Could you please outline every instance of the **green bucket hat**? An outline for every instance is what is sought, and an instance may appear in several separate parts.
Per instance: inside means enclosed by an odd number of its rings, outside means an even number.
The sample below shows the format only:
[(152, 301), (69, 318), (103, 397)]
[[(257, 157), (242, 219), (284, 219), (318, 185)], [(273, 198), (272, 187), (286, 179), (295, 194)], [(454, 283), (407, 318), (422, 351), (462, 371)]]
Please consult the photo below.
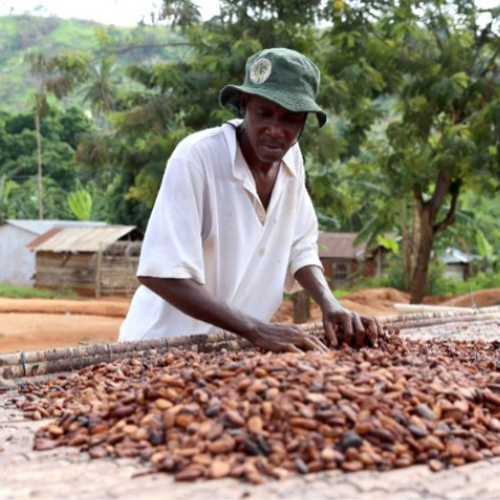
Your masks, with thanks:
[(319, 89), (320, 77), (320, 70), (307, 57), (293, 50), (282, 48), (264, 49), (248, 59), (245, 68), (245, 79), (243, 85), (239, 86), (233, 85), (227, 85), (220, 91), (219, 100), (222, 106), (236, 109), (239, 113), (239, 96), (241, 92), (262, 97), (271, 101), (293, 112), (316, 113), (320, 128), (327, 122), (326, 112), (317, 105), (315, 99)]

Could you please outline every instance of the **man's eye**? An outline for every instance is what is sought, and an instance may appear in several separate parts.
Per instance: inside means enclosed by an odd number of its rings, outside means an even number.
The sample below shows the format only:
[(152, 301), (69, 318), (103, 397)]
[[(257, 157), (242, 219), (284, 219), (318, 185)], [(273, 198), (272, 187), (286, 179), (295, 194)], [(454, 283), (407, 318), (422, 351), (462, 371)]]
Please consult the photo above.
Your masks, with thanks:
[(267, 109), (261, 109), (263, 108), (257, 110), (257, 111), (260, 116), (269, 116), (271, 113), (271, 111)]

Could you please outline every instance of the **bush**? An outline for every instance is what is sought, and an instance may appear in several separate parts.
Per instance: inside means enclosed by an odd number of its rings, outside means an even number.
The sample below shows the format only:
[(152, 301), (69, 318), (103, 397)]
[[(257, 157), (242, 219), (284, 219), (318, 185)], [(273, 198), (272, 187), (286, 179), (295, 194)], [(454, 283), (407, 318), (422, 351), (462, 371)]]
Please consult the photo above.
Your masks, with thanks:
[(76, 293), (72, 290), (65, 288), (57, 292), (48, 290), (31, 288), (30, 287), (16, 286), (4, 284), (0, 284), (0, 296), (11, 298), (46, 298), (50, 299), (55, 298), (72, 298), (76, 297)]
[(489, 274), (481, 272), (465, 281), (463, 281), (457, 278), (451, 278), (441, 277), (436, 280), (432, 289), (432, 295), (437, 295), (441, 296), (450, 295), (461, 295), (480, 290), (492, 288), (496, 288), (500, 286), (500, 273), (494, 274), (493, 273)]

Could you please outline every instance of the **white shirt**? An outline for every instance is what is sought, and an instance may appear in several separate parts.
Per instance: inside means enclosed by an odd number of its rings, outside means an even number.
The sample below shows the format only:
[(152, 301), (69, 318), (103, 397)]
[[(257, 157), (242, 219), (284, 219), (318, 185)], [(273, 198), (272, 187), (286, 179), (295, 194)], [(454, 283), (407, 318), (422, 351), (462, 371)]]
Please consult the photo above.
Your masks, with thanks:
[[(298, 144), (294, 145), (284, 156), (273, 190), (267, 213), (258, 197), (253, 176), (239, 148), (234, 127), (225, 124), (219, 127), (196, 133), (184, 139), (177, 147), (169, 160), (145, 235), (137, 275), (164, 278), (192, 279), (201, 284), (211, 293), (231, 306), (262, 321), (268, 322), (282, 302), (283, 291), (294, 291), (298, 287), (293, 277), (296, 271), (305, 266), (312, 265), (322, 267), (318, 256), (317, 241), (318, 236), (317, 219), (309, 196), (306, 190), (302, 156)], [(141, 284), (134, 295), (129, 312), (120, 330), (119, 341), (151, 339), (205, 333), (216, 330), (213, 326), (186, 315)]]

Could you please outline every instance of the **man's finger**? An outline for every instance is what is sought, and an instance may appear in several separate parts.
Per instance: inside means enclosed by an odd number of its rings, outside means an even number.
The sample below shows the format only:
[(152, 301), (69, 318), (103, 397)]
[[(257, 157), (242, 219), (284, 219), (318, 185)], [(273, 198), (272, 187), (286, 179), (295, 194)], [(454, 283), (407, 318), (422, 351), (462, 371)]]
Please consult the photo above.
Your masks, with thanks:
[(312, 338), (310, 337), (304, 337), (302, 341), (302, 343), (301, 347), (304, 347), (306, 350), (310, 350), (324, 352), (322, 348), (316, 344)]
[(355, 334), (356, 344), (356, 348), (360, 348), (364, 345), (365, 341), (365, 339), (366, 331), (360, 318), (357, 314), (353, 313), (353, 327)]
[(370, 341), (372, 345), (376, 344), (378, 339), (383, 335), (383, 329), (380, 323), (375, 318), (367, 317), (362, 318), (362, 322), (368, 331)]
[(322, 343), (319, 339), (313, 336), (309, 336), (308, 338), (320, 351), (324, 353), (328, 352), (328, 349), (326, 345)]
[(346, 315), (341, 318), (344, 334), (344, 341), (347, 345), (351, 345), (351, 342), (353, 338), (353, 329), (352, 320), (350, 316), (351, 315)]
[(334, 348), (338, 347), (338, 339), (336, 333), (337, 329), (336, 325), (332, 325), (330, 322), (326, 321), (325, 320), (324, 325), (325, 335), (326, 339), (330, 346)]
[(304, 353), (304, 351), (303, 351), (293, 344), (289, 343), (290, 344), (281, 344), (282, 347), (283, 345), (283, 351), (285, 351), (297, 353)]
[(374, 317), (377, 327), (378, 335), (379, 337), (383, 335), (383, 327), (381, 323), (375, 318)]

